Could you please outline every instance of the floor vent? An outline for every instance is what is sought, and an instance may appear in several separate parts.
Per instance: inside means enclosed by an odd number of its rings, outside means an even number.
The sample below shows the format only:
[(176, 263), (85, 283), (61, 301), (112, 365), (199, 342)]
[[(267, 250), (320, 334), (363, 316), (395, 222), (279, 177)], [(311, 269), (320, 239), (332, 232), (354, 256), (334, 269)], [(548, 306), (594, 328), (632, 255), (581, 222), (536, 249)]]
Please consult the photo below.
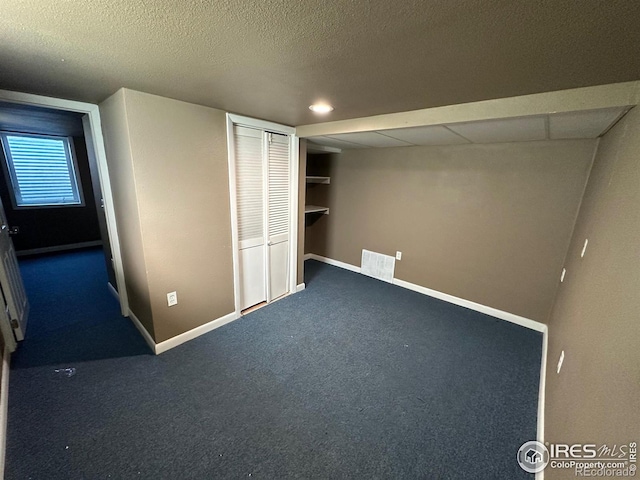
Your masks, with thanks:
[(361, 269), (361, 273), (365, 275), (391, 283), (393, 282), (395, 265), (395, 257), (373, 252), (364, 249), (362, 250)]

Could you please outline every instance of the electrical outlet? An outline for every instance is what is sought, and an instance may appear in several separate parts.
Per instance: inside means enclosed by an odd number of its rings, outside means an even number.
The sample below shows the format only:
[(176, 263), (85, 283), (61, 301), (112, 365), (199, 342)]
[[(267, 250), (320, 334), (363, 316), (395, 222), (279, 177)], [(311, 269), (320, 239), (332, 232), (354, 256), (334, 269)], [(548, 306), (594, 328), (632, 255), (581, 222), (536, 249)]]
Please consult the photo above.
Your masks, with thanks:
[(557, 367), (557, 373), (559, 374), (562, 367), (565, 356), (565, 354), (564, 350), (563, 350), (560, 355)]
[(396, 260), (400, 261), (402, 258), (402, 253), (401, 251), (397, 251), (395, 256)]
[(177, 292), (175, 291), (167, 294), (167, 302), (169, 307), (172, 306), (177, 305), (178, 302), (177, 297)]

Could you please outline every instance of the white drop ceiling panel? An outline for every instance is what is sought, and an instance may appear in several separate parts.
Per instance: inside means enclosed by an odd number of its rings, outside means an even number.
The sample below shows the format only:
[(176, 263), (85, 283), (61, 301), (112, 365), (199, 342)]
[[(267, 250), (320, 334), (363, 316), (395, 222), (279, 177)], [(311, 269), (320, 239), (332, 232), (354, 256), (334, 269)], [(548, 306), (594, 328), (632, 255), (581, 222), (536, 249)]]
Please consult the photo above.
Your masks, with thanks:
[(385, 130), (380, 132), (385, 135), (416, 145), (447, 145), (466, 144), (470, 142), (443, 126), (436, 125), (436, 126), (417, 127), (402, 129)]
[(501, 143), (525, 141), (546, 140), (546, 132), (545, 117), (525, 117), (509, 119), (491, 120), (457, 124), (447, 125), (448, 128), (474, 143)]
[(326, 137), (355, 143), (369, 147), (374, 147), (381, 148), (388, 147), (409, 146), (409, 143), (374, 132), (358, 132), (354, 133), (350, 133), (333, 135), (329, 135)]
[(625, 107), (603, 109), (533, 116), (452, 124), (366, 132), (348, 133), (314, 137), (309, 139), (320, 144), (345, 149), (407, 146), (414, 145), (456, 145), (468, 143), (485, 144), (543, 140), (591, 138), (596, 138), (608, 130), (627, 111)]
[(343, 150), (341, 148), (331, 147), (327, 145), (321, 145), (312, 141), (307, 141), (307, 153), (339, 153)]
[(604, 133), (624, 112), (624, 108), (613, 108), (609, 109), (594, 110), (579, 112), (573, 112), (549, 115), (550, 139), (556, 139), (581, 138), (596, 138)]
[(337, 139), (324, 136), (318, 136), (316, 137), (310, 137), (309, 140), (315, 143), (332, 147), (343, 149), (364, 148), (368, 148), (367, 146)]

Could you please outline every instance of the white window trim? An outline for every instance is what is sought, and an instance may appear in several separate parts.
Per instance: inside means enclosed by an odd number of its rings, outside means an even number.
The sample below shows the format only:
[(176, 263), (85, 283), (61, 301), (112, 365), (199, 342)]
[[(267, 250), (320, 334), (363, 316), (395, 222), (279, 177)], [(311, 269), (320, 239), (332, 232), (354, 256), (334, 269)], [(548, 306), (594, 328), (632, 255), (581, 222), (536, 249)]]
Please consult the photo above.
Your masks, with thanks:
[(275, 133), (280, 133), (289, 136), (290, 159), (291, 163), (290, 176), (290, 228), (289, 253), (290, 257), (289, 268), (289, 294), (297, 292), (298, 214), (299, 174), (299, 139), (296, 134), (296, 128), (253, 118), (227, 113), (227, 137), (230, 199), (231, 213), (232, 251), (234, 282), (234, 298), (236, 315), (240, 315), (241, 310), (240, 297), (239, 236), (238, 229), (237, 200), (233, 127), (236, 125), (265, 130)]
[[(7, 185), (11, 187), (9, 192), (14, 210), (49, 208), (63, 208), (86, 207), (81, 176), (78, 166), (73, 137), (60, 135), (39, 134), (5, 131), (0, 131), (0, 136), (5, 158), (5, 163), (3, 167), (5, 174)], [(75, 203), (51, 203), (27, 204), (19, 205), (16, 190), (19, 186), (19, 182), (15, 175), (15, 169), (13, 162), (12, 154), (6, 136), (47, 138), (64, 140), (70, 168), (69, 173), (75, 185), (79, 202)]]
[(98, 105), (87, 103), (6, 90), (0, 90), (0, 100), (11, 103), (17, 104), (39, 106), (57, 110), (70, 111), (85, 114), (83, 121), (84, 132), (88, 147), (94, 149), (98, 169), (100, 184), (104, 201), (104, 210), (107, 221), (107, 228), (111, 247), (122, 316), (129, 316), (130, 312), (122, 262), (122, 257), (118, 235), (113, 198), (102, 131), (100, 113)]

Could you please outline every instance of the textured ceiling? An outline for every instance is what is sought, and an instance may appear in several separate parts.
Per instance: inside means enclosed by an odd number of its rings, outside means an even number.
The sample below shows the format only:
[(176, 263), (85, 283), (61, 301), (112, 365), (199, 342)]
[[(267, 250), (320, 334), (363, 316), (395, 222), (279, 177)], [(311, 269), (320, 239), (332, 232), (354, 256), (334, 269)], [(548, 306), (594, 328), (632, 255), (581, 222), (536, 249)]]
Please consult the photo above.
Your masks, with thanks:
[[(122, 86), (293, 125), (357, 117), (533, 93), (640, 79), (640, 27), (640, 2), (636, 0), (519, 0), (410, 0), (402, 1), (298, 0), (142, 1), (120, 0), (25, 0), (2, 2), (0, 18), (0, 88), (98, 103)], [(308, 110), (308, 105), (322, 98), (337, 108), (329, 116), (317, 117)]]

